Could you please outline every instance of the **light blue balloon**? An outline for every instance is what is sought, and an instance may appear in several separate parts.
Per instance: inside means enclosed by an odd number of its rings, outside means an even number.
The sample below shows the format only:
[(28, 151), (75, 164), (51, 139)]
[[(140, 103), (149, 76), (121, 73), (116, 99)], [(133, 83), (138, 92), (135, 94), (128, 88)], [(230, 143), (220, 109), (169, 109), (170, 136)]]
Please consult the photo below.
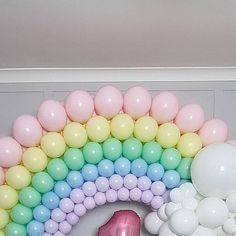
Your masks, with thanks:
[(163, 177), (162, 180), (164, 184), (165, 184), (167, 188), (171, 189), (176, 187), (176, 185), (177, 187), (180, 181), (180, 176), (178, 172), (174, 170), (169, 170), (165, 172)]
[(105, 177), (109, 177), (114, 174), (114, 165), (112, 161), (107, 159), (105, 159), (101, 161), (100, 162), (98, 165), (98, 169), (99, 175)]
[(97, 179), (98, 175), (98, 170), (96, 166), (92, 164), (86, 164), (82, 169), (82, 175), (84, 179), (84, 180), (89, 181), (95, 181)]
[(131, 165), (131, 173), (137, 177), (140, 177), (146, 175), (148, 165), (147, 164), (143, 159), (139, 158), (135, 160), (134, 160)]
[(157, 181), (161, 180), (161, 179), (163, 176), (165, 171), (164, 170), (163, 166), (161, 164), (157, 163), (152, 163), (154, 164), (149, 165), (147, 172), (147, 176), (153, 181)]
[(61, 198), (65, 198), (69, 196), (71, 192), (72, 189), (71, 188), (69, 184), (65, 181), (59, 181), (55, 184), (54, 189), (54, 191), (57, 196)]
[(43, 223), (50, 219), (51, 212), (46, 206), (42, 205), (38, 205), (38, 206), (34, 208), (33, 213), (34, 219), (38, 221)]
[(73, 188), (79, 188), (83, 185), (84, 181), (82, 174), (78, 171), (70, 171), (68, 175), (66, 180), (69, 185)]
[(44, 232), (44, 224), (35, 220), (31, 221), (29, 224), (28, 222), (27, 228), (27, 232), (29, 236), (42, 236)]
[(43, 205), (49, 209), (54, 209), (58, 207), (60, 199), (59, 198), (56, 193), (55, 193), (51, 191), (52, 192), (50, 192), (43, 194), (42, 199), (42, 201)]
[(131, 165), (130, 161), (126, 158), (122, 157), (118, 159), (117, 159), (114, 164), (114, 166), (116, 174), (123, 176), (124, 176), (130, 173)]

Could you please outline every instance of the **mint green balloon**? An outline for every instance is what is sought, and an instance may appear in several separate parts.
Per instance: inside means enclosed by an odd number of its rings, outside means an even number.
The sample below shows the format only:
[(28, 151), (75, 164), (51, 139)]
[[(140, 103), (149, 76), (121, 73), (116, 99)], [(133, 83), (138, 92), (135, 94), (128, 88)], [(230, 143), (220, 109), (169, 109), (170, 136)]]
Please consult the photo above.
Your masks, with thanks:
[(27, 187), (23, 189), (22, 189), (19, 194), (19, 200), (21, 204), (27, 207), (33, 208), (37, 206), (41, 201), (41, 194), (32, 187)]
[(22, 204), (18, 204), (12, 208), (10, 214), (11, 218), (15, 223), (20, 224), (24, 224), (22, 225), (29, 223), (32, 219), (33, 215), (32, 213), (32, 209), (29, 208), (22, 205)]
[(162, 148), (159, 143), (158, 143), (154, 141), (150, 141), (152, 142), (145, 143), (143, 147), (142, 154), (142, 158), (149, 164), (157, 163), (161, 157), (162, 153)]
[(122, 144), (120, 140), (113, 138), (108, 138), (103, 144), (103, 153), (104, 157), (112, 161), (114, 161), (118, 159), (122, 154)]
[(68, 168), (65, 163), (62, 159), (53, 159), (51, 160), (50, 160), (47, 166), (47, 171), (50, 176), (55, 180), (57, 181), (65, 179), (67, 176), (69, 171)]
[(193, 159), (191, 158), (183, 158), (180, 163), (176, 170), (177, 170), (177, 171), (182, 179), (191, 179), (191, 175), (190, 170), (191, 170), (191, 166)]
[(48, 192), (53, 189), (54, 185), (54, 181), (53, 180), (49, 174), (45, 172), (38, 172), (40, 173), (36, 173), (32, 178), (32, 184), (35, 189), (39, 192), (41, 193), (45, 193)]
[(140, 157), (142, 152), (142, 144), (138, 139), (134, 138), (130, 138), (126, 140), (125, 140), (123, 144), (123, 156), (132, 161)]
[(80, 149), (74, 148), (69, 148), (64, 154), (64, 161), (68, 168), (72, 170), (80, 170), (84, 166), (85, 162), (82, 151)]
[(168, 148), (163, 151), (160, 161), (160, 163), (164, 168), (166, 170), (173, 170), (177, 168), (181, 161), (181, 155), (179, 151), (177, 149), (173, 148)]
[(94, 142), (90, 142), (86, 144), (83, 149), (83, 153), (85, 161), (90, 164), (96, 164), (100, 162), (102, 160), (103, 156), (103, 152), (102, 147), (99, 143)]
[(25, 226), (23, 225), (17, 224), (13, 222), (12, 222), (8, 224), (5, 229), (5, 236), (25, 236), (27, 235), (27, 231)]

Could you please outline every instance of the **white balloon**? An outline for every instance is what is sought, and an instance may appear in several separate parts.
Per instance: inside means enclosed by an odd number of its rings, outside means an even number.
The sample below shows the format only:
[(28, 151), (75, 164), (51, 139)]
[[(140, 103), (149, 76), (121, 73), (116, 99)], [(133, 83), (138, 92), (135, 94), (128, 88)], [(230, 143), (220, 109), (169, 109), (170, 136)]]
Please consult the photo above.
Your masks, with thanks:
[(175, 189), (171, 190), (170, 195), (169, 195), (172, 202), (177, 203), (182, 202), (185, 197), (184, 191), (183, 191), (179, 188), (173, 188)]
[(159, 209), (157, 213), (157, 214), (162, 221), (167, 221), (168, 219), (167, 214), (166, 216), (165, 210), (167, 203), (166, 203), (162, 205)]
[(232, 234), (235, 232), (236, 232), (236, 224), (235, 220), (231, 218), (232, 219), (227, 219), (224, 224), (223, 226), (223, 230), (225, 233)]
[(183, 208), (191, 210), (196, 210), (198, 205), (198, 201), (194, 198), (185, 198), (182, 202), (182, 204)]
[(185, 236), (187, 236), (191, 234), (197, 229), (198, 225), (198, 220), (197, 216), (194, 211), (186, 209), (180, 209), (176, 211), (170, 216), (169, 223), (169, 225), (171, 230), (178, 235)]
[(235, 191), (236, 187), (236, 146), (225, 143), (220, 144), (213, 144), (205, 147), (197, 154), (193, 160), (191, 167), (191, 173), (192, 181), (195, 187), (200, 194), (206, 197), (218, 197), (224, 199)]
[(160, 227), (161, 227), (164, 222), (158, 217), (157, 212), (152, 212), (150, 213), (145, 217), (144, 222), (145, 227), (148, 232), (152, 234), (158, 234), (159, 232)]
[(223, 230), (221, 226), (219, 227), (214, 229), (215, 234), (218, 236), (227, 236), (227, 235)]
[(226, 204), (228, 208), (231, 213), (236, 213), (236, 192), (231, 194), (226, 198)]
[(159, 236), (178, 236), (170, 230), (168, 223), (164, 223), (161, 227), (159, 232)]
[(195, 232), (190, 235), (192, 236), (216, 236), (216, 233), (212, 230), (208, 228), (206, 228), (202, 226), (198, 226), (196, 230), (197, 231), (193, 231)]
[(186, 198), (188, 197), (192, 197), (191, 198), (196, 196), (197, 192), (195, 188), (192, 183), (191, 183), (187, 182), (189, 183), (185, 183), (180, 186), (180, 189), (183, 191)]
[(182, 208), (182, 207), (181, 203), (176, 203), (171, 202), (167, 203), (167, 204), (165, 208), (165, 212), (167, 216), (168, 217), (169, 217), (176, 211)]
[(227, 207), (225, 203), (222, 199), (218, 198), (206, 198), (201, 201), (200, 202), (198, 206), (196, 211), (199, 221), (202, 226), (211, 228), (215, 228), (222, 225), (226, 220), (228, 218), (228, 214), (229, 212)]

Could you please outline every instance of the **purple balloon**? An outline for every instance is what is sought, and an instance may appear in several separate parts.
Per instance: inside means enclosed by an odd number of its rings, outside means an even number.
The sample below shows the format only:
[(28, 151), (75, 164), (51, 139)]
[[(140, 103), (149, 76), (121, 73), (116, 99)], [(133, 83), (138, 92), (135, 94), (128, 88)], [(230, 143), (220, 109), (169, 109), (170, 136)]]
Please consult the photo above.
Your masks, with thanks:
[(97, 189), (99, 192), (106, 192), (109, 188), (109, 180), (105, 177), (98, 177), (95, 182)]
[(138, 181), (136, 176), (132, 174), (129, 174), (125, 176), (124, 179), (124, 187), (126, 187), (128, 189), (132, 189), (136, 187), (138, 182)]
[(59, 204), (60, 209), (64, 212), (67, 213), (68, 213), (72, 212), (74, 208), (74, 204), (72, 200), (69, 198), (64, 198), (63, 200), (62, 198)]
[(130, 190), (130, 199), (133, 201), (140, 201), (142, 195), (142, 191), (138, 188), (133, 188), (135, 189)]
[(68, 214), (67, 213), (66, 219), (68, 223), (72, 225), (76, 225), (79, 221), (79, 217), (74, 213), (72, 212)]
[(71, 231), (72, 227), (67, 221), (64, 221), (59, 224), (59, 228), (60, 232), (65, 233), (63, 234), (67, 234)]
[[(46, 233), (46, 232), (41, 235), (43, 236), (52, 236), (52, 234)], [(54, 233), (54, 235), (55, 235), (55, 234)]]
[(49, 220), (45, 222), (44, 227), (45, 225), (45, 231), (48, 233), (54, 234), (58, 229), (58, 223), (57, 223), (54, 221), (50, 219)]
[(165, 192), (162, 196), (164, 200), (164, 203), (166, 203), (170, 202), (170, 195), (169, 197), (170, 193), (170, 190), (169, 190)]
[(116, 190), (120, 189), (123, 185), (123, 179), (120, 175), (116, 174), (115, 174), (111, 176), (109, 180), (110, 187), (115, 190)]
[(66, 212), (65, 214), (60, 208), (55, 208), (57, 209), (53, 209), (51, 213), (51, 219), (54, 220), (54, 221), (59, 223), (65, 220), (66, 216)]
[(106, 203), (106, 195), (105, 194), (101, 192), (97, 192), (94, 197), (95, 202), (98, 206), (103, 205)]
[(156, 210), (160, 208), (164, 203), (164, 199), (160, 196), (154, 196), (151, 202), (151, 205), (152, 209)]
[(83, 204), (76, 204), (74, 208), (74, 212), (78, 217), (79, 215), (79, 217), (84, 215), (85, 214), (87, 210)]
[(148, 204), (152, 201), (153, 197), (153, 192), (152, 194), (151, 190), (147, 190), (143, 192), (142, 195), (141, 199), (143, 203)]
[(138, 181), (138, 188), (143, 191), (150, 189), (151, 185), (151, 181), (147, 176), (143, 176), (139, 178)]
[(52, 235), (54, 236), (65, 236), (65, 234), (59, 231), (58, 231), (54, 234)]
[(166, 190), (165, 184), (164, 183), (160, 181), (155, 181), (157, 182), (153, 182), (151, 186), (151, 190), (154, 195), (160, 196), (164, 194)]
[(106, 196), (107, 202), (112, 203), (117, 201), (118, 195), (117, 197), (117, 193), (114, 189), (110, 189), (106, 192)]
[(123, 187), (122, 188), (118, 190), (117, 195), (118, 195), (118, 199), (121, 201), (128, 201), (129, 199), (129, 190), (127, 188)]
[(87, 210), (91, 210), (95, 208), (96, 206), (94, 199), (95, 198), (90, 197), (86, 197), (83, 203)]
[(83, 191), (81, 189), (75, 188), (77, 189), (73, 189), (70, 194), (70, 198), (74, 203), (79, 204), (77, 203), (81, 203), (83, 202), (85, 197)]
[(95, 195), (97, 191), (96, 185), (92, 182), (88, 181), (89, 182), (85, 182), (82, 187), (82, 190), (86, 196), (91, 197)]

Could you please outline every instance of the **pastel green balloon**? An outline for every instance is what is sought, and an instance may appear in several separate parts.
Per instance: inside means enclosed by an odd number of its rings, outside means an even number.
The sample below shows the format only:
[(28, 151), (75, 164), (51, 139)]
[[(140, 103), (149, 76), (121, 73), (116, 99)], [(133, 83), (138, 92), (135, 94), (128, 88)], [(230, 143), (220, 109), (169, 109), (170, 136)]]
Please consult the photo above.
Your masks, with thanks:
[(82, 151), (80, 149), (74, 148), (69, 148), (64, 154), (64, 161), (68, 168), (72, 170), (79, 170), (83, 167), (85, 163)]
[(12, 222), (8, 224), (5, 229), (5, 236), (26, 236), (27, 234), (26, 227), (23, 225), (17, 224), (13, 222)]
[(192, 161), (194, 159), (190, 158), (183, 158), (180, 163), (177, 169), (176, 169), (182, 179), (191, 179), (191, 173), (190, 173)]
[(43, 193), (49, 192), (49, 191), (53, 189), (54, 185), (54, 181), (53, 180), (49, 174), (45, 172), (39, 172), (34, 175), (32, 179), (32, 184), (33, 186), (38, 192)]
[(20, 203), (27, 207), (28, 207), (32, 208), (38, 206), (41, 201), (41, 194), (32, 187), (27, 187), (20, 191), (19, 195), (19, 199)]
[(59, 159), (53, 159), (49, 161), (47, 168), (47, 170), (49, 174), (53, 179), (57, 181), (65, 179), (67, 176), (69, 171), (68, 168), (63, 160)]
[(93, 142), (89, 142), (84, 146), (83, 151), (84, 158), (86, 162), (92, 164), (96, 164), (100, 162), (102, 160), (103, 156), (103, 152), (102, 147), (99, 143)]
[(162, 153), (162, 148), (159, 143), (152, 141), (151, 142), (145, 143), (143, 147), (142, 153), (142, 157), (148, 164), (152, 164), (158, 162), (161, 157)]
[(163, 151), (160, 161), (161, 165), (167, 170), (172, 170), (177, 168), (181, 161), (181, 155), (179, 151), (177, 149), (173, 148), (168, 148)]
[(123, 156), (132, 161), (140, 157), (142, 152), (142, 144), (138, 139), (134, 138), (130, 138), (126, 140), (125, 140), (123, 144)]
[(118, 159), (122, 154), (122, 144), (119, 139), (113, 138), (108, 138), (103, 144), (103, 153), (104, 157), (112, 161), (114, 161)]
[(13, 207), (10, 214), (11, 218), (15, 223), (20, 224), (25, 224), (29, 223), (32, 219), (33, 216), (32, 211), (30, 208), (26, 207), (21, 204), (17, 204), (17, 205)]

